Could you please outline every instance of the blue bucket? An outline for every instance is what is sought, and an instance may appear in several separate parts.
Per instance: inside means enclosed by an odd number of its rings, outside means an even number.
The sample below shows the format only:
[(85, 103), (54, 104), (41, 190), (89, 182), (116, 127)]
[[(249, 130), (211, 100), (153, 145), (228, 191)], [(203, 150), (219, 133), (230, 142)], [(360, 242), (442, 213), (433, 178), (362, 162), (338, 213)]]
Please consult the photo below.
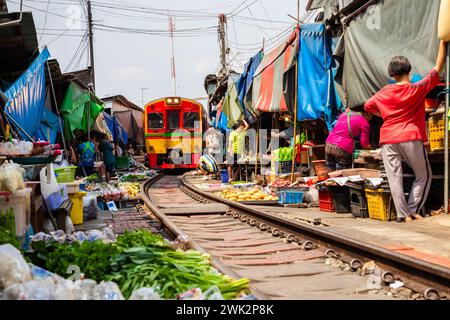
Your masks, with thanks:
[(222, 169), (221, 171), (220, 169), (220, 174), (222, 182), (224, 183), (228, 183), (229, 181), (229, 177), (228, 170), (226, 169)]

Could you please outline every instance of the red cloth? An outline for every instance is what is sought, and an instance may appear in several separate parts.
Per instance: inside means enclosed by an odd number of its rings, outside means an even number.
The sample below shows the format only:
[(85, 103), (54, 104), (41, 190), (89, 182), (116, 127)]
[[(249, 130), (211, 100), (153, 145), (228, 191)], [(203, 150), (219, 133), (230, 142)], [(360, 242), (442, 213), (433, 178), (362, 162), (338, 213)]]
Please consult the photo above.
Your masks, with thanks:
[(383, 125), (380, 132), (380, 144), (396, 144), (411, 141), (420, 141), (427, 142), (424, 101), (427, 94), (439, 84), (439, 74), (433, 69), (426, 77), (417, 83), (400, 85), (394, 84), (386, 86), (365, 103), (365, 110), (374, 113), (380, 113), (384, 121)]

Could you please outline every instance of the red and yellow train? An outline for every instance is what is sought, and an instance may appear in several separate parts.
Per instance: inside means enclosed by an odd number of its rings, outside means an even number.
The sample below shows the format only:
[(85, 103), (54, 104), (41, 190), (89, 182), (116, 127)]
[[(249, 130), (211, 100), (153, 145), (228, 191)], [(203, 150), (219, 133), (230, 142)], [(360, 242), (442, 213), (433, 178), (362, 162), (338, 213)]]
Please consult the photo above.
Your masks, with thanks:
[(195, 168), (202, 154), (203, 148), (203, 135), (205, 123), (202, 104), (194, 100), (180, 97), (167, 97), (149, 102), (145, 107), (144, 112), (144, 124), (146, 147), (150, 169), (184, 169)]

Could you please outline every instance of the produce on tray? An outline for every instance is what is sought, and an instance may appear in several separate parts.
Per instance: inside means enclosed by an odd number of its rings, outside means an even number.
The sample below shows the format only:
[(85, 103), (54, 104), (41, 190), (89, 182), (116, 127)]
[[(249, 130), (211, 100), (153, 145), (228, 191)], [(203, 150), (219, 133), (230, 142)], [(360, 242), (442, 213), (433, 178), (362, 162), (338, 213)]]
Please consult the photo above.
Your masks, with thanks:
[(287, 180), (277, 179), (277, 180), (273, 182), (270, 186), (273, 187), (290, 187), (292, 183), (290, 182), (292, 181)]
[(127, 193), (130, 198), (134, 198), (140, 195), (140, 184), (138, 183), (125, 182), (121, 182), (120, 184), (119, 182), (119, 188)]
[[(98, 281), (112, 281), (118, 284), (124, 297), (129, 298), (136, 289), (143, 288), (153, 288), (158, 295), (166, 299), (175, 299), (178, 295), (195, 288), (199, 288), (204, 291), (214, 286), (218, 288), (225, 299), (231, 299), (248, 290), (249, 279), (234, 280), (226, 275), (219, 274), (210, 264), (210, 256), (193, 250), (185, 251), (172, 248), (170, 243), (161, 236), (153, 234), (146, 230), (138, 230), (131, 232), (126, 232), (118, 237), (113, 243), (106, 232), (104, 240), (97, 237), (91, 237), (87, 234), (80, 234), (68, 235), (61, 233), (50, 235), (38, 234), (32, 242), (32, 247), (34, 251), (27, 254), (34, 264), (64, 277), (68, 277), (67, 268), (71, 265), (79, 266), (82, 273), (88, 278)], [(98, 234), (104, 234), (98, 230)]]
[(218, 196), (231, 201), (236, 201), (240, 202), (245, 201), (274, 201), (278, 200), (278, 197), (267, 194), (257, 189), (252, 189), (248, 191), (240, 191), (232, 189), (227, 189), (218, 194)]

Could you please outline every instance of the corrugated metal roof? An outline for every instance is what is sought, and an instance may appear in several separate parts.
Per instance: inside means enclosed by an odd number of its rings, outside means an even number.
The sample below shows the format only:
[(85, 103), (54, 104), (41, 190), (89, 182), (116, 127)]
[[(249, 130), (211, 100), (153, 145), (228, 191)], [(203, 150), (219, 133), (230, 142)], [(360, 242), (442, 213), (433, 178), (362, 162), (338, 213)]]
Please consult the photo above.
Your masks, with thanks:
[(101, 99), (101, 100), (105, 102), (114, 101), (118, 101), (122, 103), (122, 104), (130, 109), (138, 110), (139, 111), (143, 111), (143, 109), (130, 101), (125, 97), (122, 95), (114, 95), (116, 96), (105, 97)]
[[(0, 28), (0, 79), (10, 83), (17, 79), (30, 64), (39, 54), (38, 47), (38, 43), (35, 26), (32, 14), (31, 12), (23, 12), (22, 20), (20, 24), (15, 26), (5, 27)], [(0, 13), (0, 23), (19, 19), (19, 13)]]

